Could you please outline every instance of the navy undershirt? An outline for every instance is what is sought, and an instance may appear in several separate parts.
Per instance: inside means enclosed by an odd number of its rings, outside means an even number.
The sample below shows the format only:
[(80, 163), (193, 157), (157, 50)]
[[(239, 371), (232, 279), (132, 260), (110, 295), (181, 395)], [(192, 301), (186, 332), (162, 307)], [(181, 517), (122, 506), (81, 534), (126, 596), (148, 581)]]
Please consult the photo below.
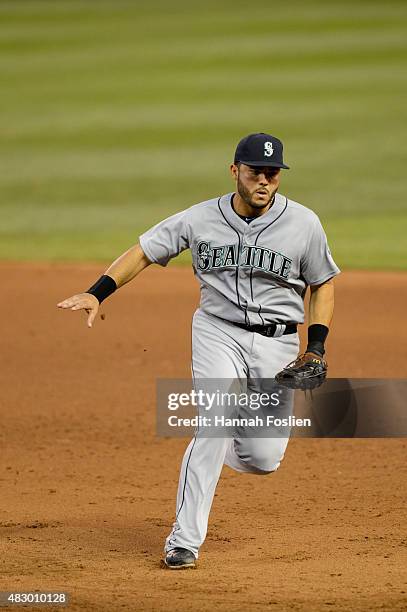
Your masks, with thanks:
[(248, 224), (249, 224), (257, 217), (247, 217), (243, 216), (238, 213), (235, 213)]

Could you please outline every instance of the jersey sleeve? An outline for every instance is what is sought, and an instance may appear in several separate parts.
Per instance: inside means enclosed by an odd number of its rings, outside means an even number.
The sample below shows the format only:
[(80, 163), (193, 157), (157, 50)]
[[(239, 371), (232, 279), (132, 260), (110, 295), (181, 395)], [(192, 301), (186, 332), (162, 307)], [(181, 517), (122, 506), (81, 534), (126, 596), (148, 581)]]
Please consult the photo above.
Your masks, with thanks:
[(186, 215), (187, 211), (182, 211), (162, 221), (141, 235), (139, 241), (142, 249), (149, 260), (162, 266), (166, 266), (170, 260), (189, 247), (189, 241), (186, 223)]
[(310, 235), (306, 251), (301, 261), (301, 273), (303, 277), (308, 285), (318, 285), (323, 283), (340, 273), (340, 270), (334, 261), (329, 248), (326, 235), (318, 217), (316, 217)]

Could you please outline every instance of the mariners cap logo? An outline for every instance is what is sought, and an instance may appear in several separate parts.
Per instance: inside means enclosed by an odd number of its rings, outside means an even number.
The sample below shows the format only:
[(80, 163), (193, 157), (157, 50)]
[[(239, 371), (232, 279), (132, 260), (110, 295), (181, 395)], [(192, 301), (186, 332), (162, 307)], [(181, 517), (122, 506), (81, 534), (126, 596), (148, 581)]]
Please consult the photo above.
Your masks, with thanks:
[(266, 157), (270, 157), (273, 155), (274, 151), (273, 147), (273, 143), (269, 141), (266, 141), (264, 144), (264, 154)]

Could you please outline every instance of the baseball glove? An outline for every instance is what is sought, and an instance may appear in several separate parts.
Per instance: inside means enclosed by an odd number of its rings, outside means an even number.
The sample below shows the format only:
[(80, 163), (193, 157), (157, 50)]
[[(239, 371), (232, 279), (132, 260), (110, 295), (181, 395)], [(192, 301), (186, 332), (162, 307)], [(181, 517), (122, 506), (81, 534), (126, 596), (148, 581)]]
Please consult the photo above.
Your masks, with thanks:
[(315, 353), (310, 352), (306, 352), (290, 363), (281, 371), (277, 374), (275, 378), (278, 384), (294, 389), (313, 389), (320, 386), (326, 378), (327, 372), (327, 364), (321, 356)]

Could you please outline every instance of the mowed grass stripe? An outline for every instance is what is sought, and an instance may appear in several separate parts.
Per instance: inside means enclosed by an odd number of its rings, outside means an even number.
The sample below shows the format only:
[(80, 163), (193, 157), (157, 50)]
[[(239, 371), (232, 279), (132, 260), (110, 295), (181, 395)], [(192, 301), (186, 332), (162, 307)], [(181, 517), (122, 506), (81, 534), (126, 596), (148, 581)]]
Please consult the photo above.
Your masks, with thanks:
[(259, 0), (247, 10), (247, 1), (225, 0), (221, 3), (216, 0), (207, 0), (204, 11), (199, 11), (198, 18), (189, 1), (175, 0), (169, 4), (166, 0), (138, 0), (137, 5), (133, 1), (125, 2), (118, 0), (79, 1), (71, 0), (53, 2), (3, 0), (0, 5), (0, 17), (9, 25), (14, 24), (40, 27), (44, 25), (53, 26), (49, 30), (50, 36), (60, 24), (64, 26), (78, 24), (83, 27), (94, 27), (103, 32), (103, 24), (110, 28), (118, 23), (123, 30), (139, 23), (158, 32), (165, 31), (169, 28), (176, 34), (182, 33), (187, 23), (194, 33), (212, 31), (217, 34), (238, 27), (248, 32), (261, 32), (283, 27), (288, 30), (301, 30), (312, 26), (315, 32), (324, 31), (328, 28), (371, 26), (378, 23), (386, 24), (402, 17), (407, 13), (404, 1), (392, 1), (388, 2), (343, 0), (329, 3), (319, 1), (306, 3), (291, 0), (289, 4), (272, 7), (268, 0)]
[[(242, 92), (242, 74), (234, 71), (219, 70), (215, 73), (207, 70), (193, 71), (175, 70), (170, 74), (156, 76), (149, 73), (147, 77), (134, 73), (126, 78), (126, 73), (114, 74), (95, 74), (91, 81), (88, 75), (81, 74), (75, 77), (75, 89), (70, 81), (60, 78), (47, 80), (31, 89), (30, 81), (15, 78), (2, 91), (2, 106), (8, 117), (20, 113), (27, 104), (23, 97), (16, 100), (16, 90), (29, 93), (32, 104), (48, 110), (46, 118), (41, 114), (22, 115), (21, 128), (62, 115), (63, 110), (56, 105), (54, 96), (62, 97), (68, 104), (65, 113), (68, 120), (71, 114), (79, 121), (87, 120), (91, 110), (94, 117), (104, 112), (103, 103), (117, 102), (119, 111), (126, 112), (125, 106), (132, 103), (132, 112), (148, 113), (151, 108), (163, 106), (162, 93), (166, 91), (166, 105), (171, 110), (171, 105), (187, 106), (191, 101), (195, 104), (187, 109), (189, 115), (196, 115), (196, 108), (208, 106), (210, 112), (220, 107), (222, 102), (229, 101), (232, 94), (238, 95), (236, 102), (253, 99), (255, 88), (261, 87), (261, 96), (258, 103), (263, 104), (265, 96), (272, 96), (272, 101), (276, 99), (276, 91), (287, 100), (288, 104), (298, 103), (294, 95), (300, 95), (306, 101), (312, 97), (315, 107), (315, 98), (317, 94), (329, 99), (342, 95), (365, 98), (367, 86), (380, 79), (380, 86), (372, 90), (372, 100), (390, 97), (393, 92), (406, 92), (405, 67), (405, 58), (400, 56), (389, 64), (385, 58), (367, 65), (363, 63), (354, 62), (349, 67), (339, 66), (298, 68), (288, 71), (281, 67), (275, 68), (272, 80), (265, 82), (261, 69), (253, 69), (244, 80), (245, 88)], [(182, 115), (175, 113), (173, 121), (182, 121)], [(120, 114), (113, 114), (108, 107), (113, 123)], [(78, 104), (85, 113), (84, 117), (78, 113)], [(167, 92), (171, 86), (173, 91)], [(214, 113), (213, 120), (217, 121)], [(95, 108), (95, 99), (98, 103)]]
[[(63, 164), (63, 156), (71, 157), (77, 151), (105, 157), (110, 150), (120, 160), (122, 155), (141, 154), (148, 163), (160, 145), (163, 151), (157, 151), (158, 158), (167, 157), (167, 163), (185, 156), (181, 149), (190, 147), (196, 149), (197, 140), (203, 154), (206, 147), (213, 148), (213, 155), (217, 157), (217, 148), (224, 148), (225, 152), (235, 143), (228, 144), (228, 139), (236, 139), (246, 131), (263, 127), (283, 137), (292, 152), (294, 141), (299, 150), (303, 141), (309, 155), (303, 161), (313, 160), (321, 146), (336, 147), (338, 154), (346, 147), (352, 155), (352, 147), (365, 149), (365, 154), (373, 159), (392, 150), (397, 154), (397, 146), (403, 142), (403, 133), (397, 130), (397, 118), (403, 116), (404, 108), (402, 96), (378, 98), (372, 102), (368, 113), (365, 106), (359, 99), (349, 96), (334, 98), (322, 98), (318, 106), (310, 99), (299, 105), (292, 101), (276, 100), (264, 106), (258, 104), (256, 118), (246, 114), (244, 104), (236, 104), (232, 109), (225, 105), (201, 105), (191, 112), (192, 106), (180, 105), (176, 108), (157, 105), (148, 109), (108, 108), (94, 115), (90, 112), (79, 118), (75, 113), (68, 115), (66, 123), (63, 111), (48, 122), (39, 116), (38, 125), (30, 125), (26, 131), (12, 121), (3, 129), (1, 150), (4, 154), (3, 167), (8, 170), (0, 176), (0, 180), (11, 180), (20, 175), (14, 165), (16, 157), (20, 156), (22, 161), (36, 151), (34, 163), (40, 163), (41, 157), (57, 150), (61, 158), (51, 160), (53, 164)], [(387, 123), (381, 120), (382, 106), (393, 116)], [(346, 122), (351, 115), (353, 130), (352, 139)], [(171, 146), (171, 159), (165, 151), (167, 146)], [(335, 143), (327, 141), (327, 137), (336, 139)], [(185, 122), (180, 119), (183, 112), (185, 116)], [(318, 123), (318, 131), (312, 129)], [(376, 143), (372, 151), (368, 148)]]
[[(207, 145), (211, 146), (222, 145), (228, 134), (232, 137), (245, 131), (245, 127), (256, 127), (253, 121), (244, 119), (244, 108), (237, 104), (232, 110), (225, 106), (203, 106), (190, 113), (190, 107), (185, 107), (185, 120), (172, 121), (172, 112), (165, 107), (153, 107), (143, 112), (117, 109), (114, 119), (110, 120), (112, 111), (108, 109), (96, 117), (88, 112), (88, 121), (84, 115), (78, 125), (74, 114), (65, 121), (65, 115), (56, 116), (48, 123), (44, 121), (24, 131), (21, 126), (4, 128), (2, 148), (7, 149), (7, 156), (3, 163), (11, 168), (4, 175), (4, 180), (10, 180), (16, 175), (12, 154), (27, 156), (33, 148), (38, 150), (37, 162), (51, 147), (61, 148), (61, 155), (70, 155), (71, 148), (94, 152), (96, 147), (101, 147), (100, 154), (104, 155), (105, 149), (120, 151), (140, 151), (146, 155), (160, 144), (164, 146), (174, 142), (174, 137), (178, 141), (173, 150), (190, 145), (198, 138), (202, 149)], [(342, 148), (342, 139), (349, 140), (341, 125), (351, 113), (353, 120), (367, 122), (365, 106), (347, 96), (326, 100), (323, 106), (315, 106), (312, 100), (302, 103), (301, 108), (293, 102), (272, 102), (265, 111), (260, 107), (257, 111), (257, 124), (264, 122), (265, 127), (275, 124), (269, 117), (270, 109), (278, 115), (279, 134), (289, 141), (294, 134), (297, 140), (308, 139), (309, 129), (303, 125), (304, 121), (316, 121), (327, 124), (330, 136), (335, 134), (338, 138), (337, 147)], [(371, 122), (376, 134), (364, 136), (364, 141), (384, 136), (385, 140), (380, 151), (372, 151), (373, 155), (383, 152), (390, 132), (385, 124), (376, 125), (373, 117)], [(402, 113), (404, 108), (403, 99), (397, 99), (387, 107), (394, 113)], [(326, 131), (313, 138), (315, 148), (326, 141)], [(173, 113), (182, 114), (184, 108), (180, 105)], [(235, 130), (238, 122), (242, 122), (240, 132)], [(404, 137), (400, 133), (395, 135), (396, 141)], [(187, 128), (191, 131), (180, 135), (180, 131)], [(213, 121), (212, 114), (216, 117)]]
[(144, 44), (139, 40), (130, 40), (126, 43), (108, 39), (99, 42), (88, 40), (80, 45), (67, 41), (64, 46), (60, 40), (54, 46), (43, 43), (43, 49), (39, 50), (34, 44), (27, 48), (27, 54), (14, 54), (6, 48), (0, 57), (0, 68), (3, 74), (28, 72), (27, 63), (31, 74), (63, 68), (85, 70), (91, 68), (104, 68), (117, 67), (118, 62), (135, 70), (154, 66), (163, 67), (171, 67), (178, 62), (184, 67), (212, 67), (216, 65), (230, 67), (231, 56), (243, 66), (249, 66), (253, 60), (258, 60), (260, 55), (264, 55), (264, 59), (279, 60), (288, 65), (290, 60), (295, 63), (321, 59), (333, 61), (345, 61), (349, 57), (368, 61), (380, 56), (390, 58), (406, 48), (405, 28), (392, 28), (387, 32), (382, 30), (376, 34), (364, 31), (332, 35), (324, 33), (316, 40), (308, 34), (300, 35), (279, 34), (248, 37), (243, 35), (237, 45), (235, 35), (207, 39), (190, 38), (171, 41), (163, 39), (155, 44), (149, 37)]

